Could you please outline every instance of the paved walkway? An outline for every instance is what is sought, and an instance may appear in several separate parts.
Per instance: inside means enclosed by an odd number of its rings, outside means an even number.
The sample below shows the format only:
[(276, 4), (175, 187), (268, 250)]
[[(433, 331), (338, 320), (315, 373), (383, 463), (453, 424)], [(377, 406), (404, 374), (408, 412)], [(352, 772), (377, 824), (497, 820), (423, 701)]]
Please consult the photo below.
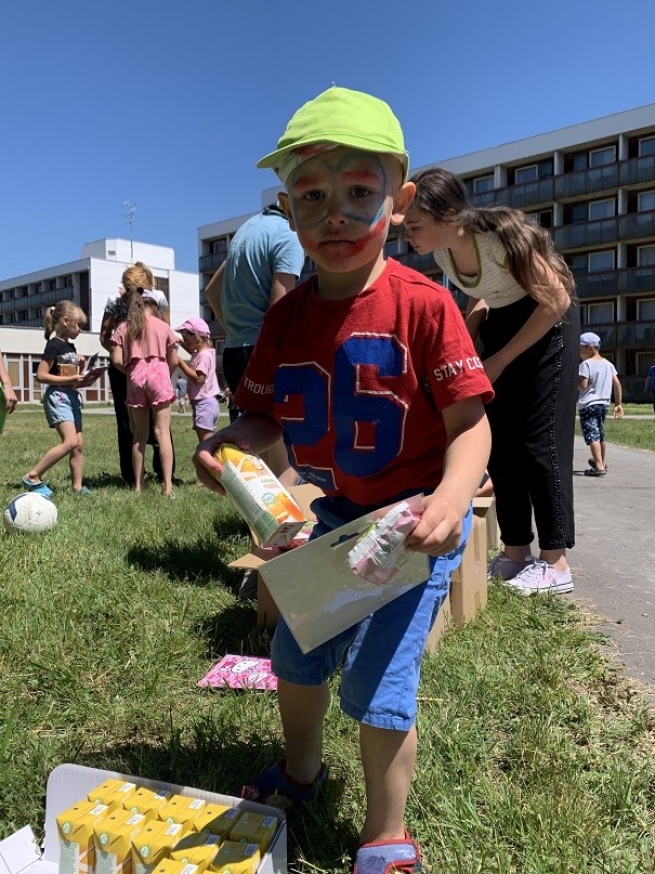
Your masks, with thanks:
[(588, 466), (589, 453), (581, 437), (576, 437), (575, 456), (576, 547), (568, 554), (576, 588), (570, 598), (606, 619), (603, 629), (609, 633), (616, 645), (618, 660), (624, 663), (627, 676), (645, 685), (655, 698), (655, 452), (609, 444), (607, 454), (608, 475), (603, 478), (584, 477), (583, 472)]

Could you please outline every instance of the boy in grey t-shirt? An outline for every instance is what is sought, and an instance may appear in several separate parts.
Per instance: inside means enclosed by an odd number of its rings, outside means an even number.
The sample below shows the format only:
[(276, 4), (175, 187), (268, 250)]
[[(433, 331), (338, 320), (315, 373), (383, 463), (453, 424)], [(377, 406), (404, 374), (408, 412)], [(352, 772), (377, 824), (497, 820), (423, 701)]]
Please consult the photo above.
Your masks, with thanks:
[(600, 337), (592, 332), (584, 332), (580, 338), (579, 395), (578, 404), (581, 428), (586, 443), (590, 448), (592, 456), (589, 460), (589, 469), (585, 470), (585, 475), (598, 477), (606, 475), (607, 469), (605, 460), (606, 448), (604, 433), (604, 423), (613, 391), (615, 400), (613, 415), (615, 419), (623, 416), (622, 401), (622, 388), (614, 365), (600, 355)]

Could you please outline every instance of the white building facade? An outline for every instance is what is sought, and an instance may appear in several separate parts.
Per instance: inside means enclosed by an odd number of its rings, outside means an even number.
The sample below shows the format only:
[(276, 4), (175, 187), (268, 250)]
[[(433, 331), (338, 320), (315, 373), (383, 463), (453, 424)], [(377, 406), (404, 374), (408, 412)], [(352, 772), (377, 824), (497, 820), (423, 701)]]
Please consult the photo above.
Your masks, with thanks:
[[(0, 347), (20, 402), (40, 401), (41, 387), (34, 379), (45, 343), (43, 328), (45, 309), (64, 299), (73, 300), (88, 316), (88, 325), (75, 342), (78, 352), (87, 355), (95, 353), (106, 354), (99, 342), (99, 332), (106, 303), (119, 292), (123, 272), (131, 264), (140, 260), (153, 271), (156, 288), (164, 293), (169, 301), (171, 325), (175, 326), (199, 314), (199, 274), (175, 270), (175, 254), (172, 248), (115, 238), (109, 238), (85, 244), (78, 260), (0, 281)], [(83, 391), (88, 402), (105, 402), (110, 400), (109, 383), (105, 375), (92, 387)]]

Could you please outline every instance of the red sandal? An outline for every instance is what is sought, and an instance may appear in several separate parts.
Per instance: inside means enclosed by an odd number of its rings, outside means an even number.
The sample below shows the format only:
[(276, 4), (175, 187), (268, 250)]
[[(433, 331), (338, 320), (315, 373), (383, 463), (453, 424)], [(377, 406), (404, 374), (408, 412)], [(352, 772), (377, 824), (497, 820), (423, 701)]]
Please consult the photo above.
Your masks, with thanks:
[(391, 872), (400, 872), (400, 874), (418, 874), (421, 870), (420, 853), (418, 845), (411, 838), (406, 830), (404, 839), (374, 842), (361, 846), (357, 852), (353, 870), (353, 874), (391, 874)]

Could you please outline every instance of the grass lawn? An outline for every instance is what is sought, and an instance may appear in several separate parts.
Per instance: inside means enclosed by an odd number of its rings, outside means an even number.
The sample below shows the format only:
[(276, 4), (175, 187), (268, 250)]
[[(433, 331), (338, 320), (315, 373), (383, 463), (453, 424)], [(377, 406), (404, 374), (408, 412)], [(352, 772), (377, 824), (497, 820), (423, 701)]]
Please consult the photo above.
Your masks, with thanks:
[[(255, 605), (235, 601), (240, 576), (226, 565), (248, 547), (247, 530), (226, 501), (196, 486), (190, 459), (196, 442), (188, 417), (173, 420), (179, 475), (184, 481), (173, 502), (162, 498), (155, 483), (141, 498), (119, 485), (113, 416), (86, 415), (87, 484), (95, 490), (91, 497), (72, 496), (64, 463), (50, 471), (60, 521), (53, 533), (13, 537), (1, 532), (3, 616), (0, 655), (0, 837), (26, 824), (41, 827), (46, 778), (55, 764), (70, 761), (232, 794), (281, 752), (282, 744), (274, 694), (200, 691), (196, 681), (225, 652), (267, 654), (269, 641), (255, 626)], [(408, 806), (408, 827), (423, 848), (425, 872), (519, 872), (523, 874), (601, 872), (620, 874), (655, 871), (655, 715), (616, 674), (590, 621), (564, 598), (524, 598), (492, 586), (488, 608), (465, 630), (448, 633), (438, 655), (424, 658), (418, 725), (420, 737), (419, 763)], [(303, 813), (290, 816), (289, 872), (346, 874), (364, 803), (355, 724), (341, 715), (335, 696), (327, 720), (325, 757), (331, 772), (324, 798)], [(53, 442), (41, 414), (18, 411), (9, 418), (0, 443), (0, 502), (19, 493), (21, 476)]]

